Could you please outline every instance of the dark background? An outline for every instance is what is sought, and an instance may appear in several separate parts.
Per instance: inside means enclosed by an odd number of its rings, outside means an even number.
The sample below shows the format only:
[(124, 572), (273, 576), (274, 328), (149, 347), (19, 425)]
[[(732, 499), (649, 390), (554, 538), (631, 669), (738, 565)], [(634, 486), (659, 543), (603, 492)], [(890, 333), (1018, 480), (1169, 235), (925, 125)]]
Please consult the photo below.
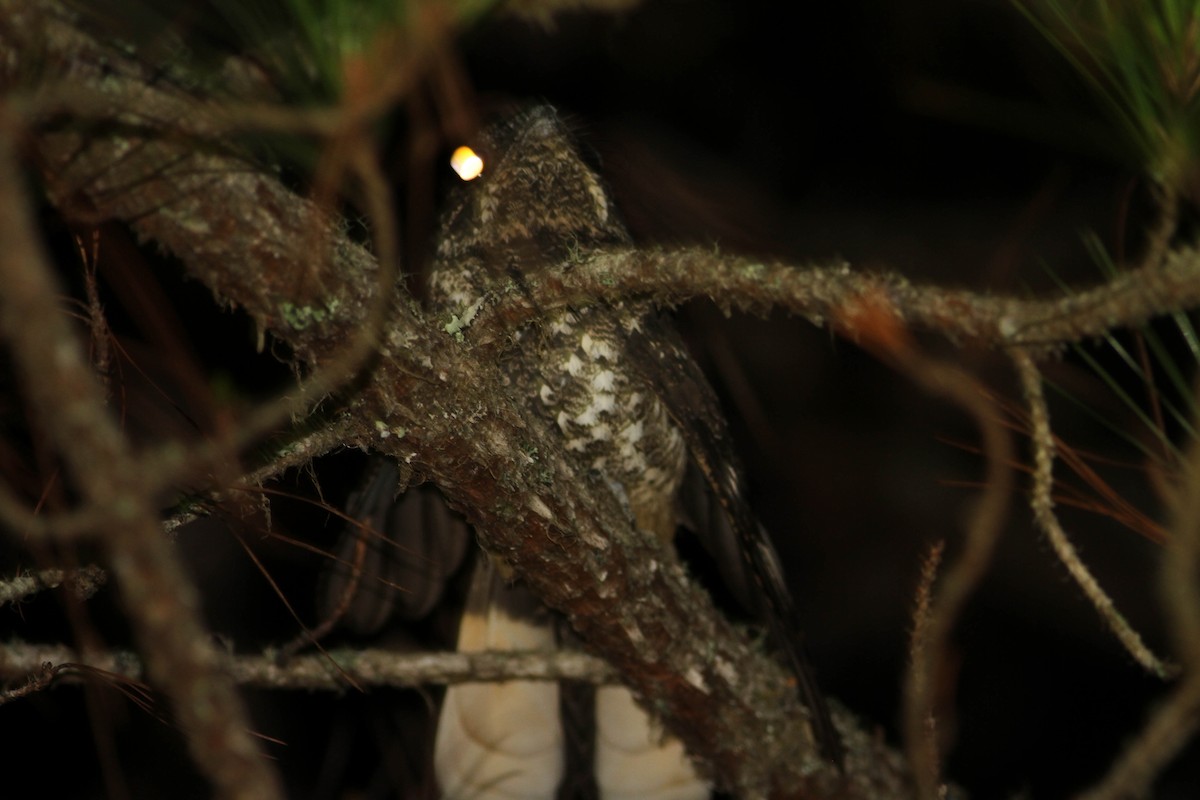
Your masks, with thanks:
[[(511, 19), (486, 23), (463, 37), (462, 60), (482, 109), (509, 102), (547, 101), (561, 108), (601, 166), (637, 239), (646, 243), (697, 243), (815, 264), (844, 258), (859, 269), (894, 269), (917, 279), (1002, 293), (1047, 291), (1057, 277), (1076, 283), (1099, 279), (1080, 239), (1090, 229), (1114, 252), (1135, 254), (1148, 205), (1146, 191), (1078, 79), (1010, 4), (996, 0), (873, 1), (816, 4), (653, 2), (621, 14), (559, 16), (550, 29)], [(894, 740), (915, 580), (925, 551), (940, 538), (953, 556), (983, 468), (970, 422), (830, 332), (788, 317), (726, 319), (710, 304), (694, 303), (678, 311), (681, 324), (727, 404), (750, 473), (756, 506), (788, 564), (820, 679), (827, 691)], [(979, 798), (1066, 796), (1097, 780), (1165, 688), (1139, 670), (1101, 627), (1015, 497), (1009, 527), (992, 569), (955, 634), (958, 675), (948, 774)], [(422, 733), (410, 733), (405, 717), (421, 719), (436, 694), (382, 691), (363, 698), (252, 692), (259, 729), (289, 742), (271, 749), (297, 797), (341, 797), (336, 787), (359, 786), (369, 797), (417, 793)], [(50, 773), (44, 790), (87, 797), (99, 792), (97, 740), (110, 741), (134, 796), (204, 796), (171, 729), (122, 704), (107, 702), (96, 735), (84, 719), (82, 693), (65, 686), (2, 712), (35, 735), (14, 739), (0, 759), (16, 765), (54, 753), (73, 769)], [(210, 523), (181, 535), (207, 597), (209, 620), (234, 648), (289, 639), (296, 627), (231, 535)], [(1064, 512), (1068, 529), (1124, 613), (1160, 652), (1167, 644), (1156, 596), (1157, 546), (1099, 514)], [(215, 310), (202, 290), (156, 265), (155, 280), (193, 341), (201, 369), (249, 394), (283, 377), (267, 357), (253, 358), (244, 320)], [(1162, 506), (1139, 467), (1143, 458), (1106, 428), (1065, 404), (1053, 408), (1058, 434), (1075, 446), (1133, 464), (1108, 477), (1152, 517)], [(265, 559), (302, 614), (311, 615), (315, 562), (247, 524), (235, 527)], [(1129, 412), (1069, 355), (1053, 377), (1136, 437)], [(27, 639), (71, 638), (53, 600), (39, 599), (6, 616), (5, 627)], [(312, 505), (278, 503), (274, 529), (327, 545), (337, 524)], [(1200, 752), (1195, 745), (1162, 778), (1156, 797), (1193, 797), (1200, 787)], [(318, 465), (325, 499), (337, 505), (363, 463), (358, 454), (341, 454)], [(968, 349), (956, 357), (1009, 399), (1020, 398), (1001, 359)], [(94, 626), (115, 646), (125, 637), (109, 595), (90, 607)], [(446, 636), (444, 619), (390, 635), (428, 642)], [(433, 204), (409, 197), (410, 217), (430, 216)], [(298, 475), (282, 484), (290, 492), (312, 491)], [(122, 304), (113, 288), (114, 326), (122, 327)], [(408, 169), (398, 149), (392, 162), (399, 181)], [(46, 215), (51, 243), (63, 222)], [(129, 311), (130, 339), (137, 340), (137, 313)], [(228, 358), (231, 345), (249, 353), (243, 361)], [(934, 352), (956, 352), (930, 339)]]

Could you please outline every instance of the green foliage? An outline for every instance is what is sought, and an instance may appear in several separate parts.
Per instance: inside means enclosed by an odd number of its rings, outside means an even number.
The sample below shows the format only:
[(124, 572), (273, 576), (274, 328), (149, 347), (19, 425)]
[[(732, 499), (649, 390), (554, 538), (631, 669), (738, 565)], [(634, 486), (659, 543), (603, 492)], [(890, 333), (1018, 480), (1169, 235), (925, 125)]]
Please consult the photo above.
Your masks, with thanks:
[(1013, 1), (1079, 72), (1105, 104), (1141, 167), (1165, 190), (1194, 197), (1200, 196), (1200, 4), (1197, 0), (1042, 0), (1038, 2)]
[(405, 0), (211, 0), (222, 20), (279, 84), (280, 90), (287, 99), (333, 102), (343, 97), (358, 73), (372, 68), (391, 69), (404, 63), (427, 34), (436, 14), (439, 22), (455, 26), (471, 22), (490, 7), (492, 0), (448, 0), (439, 3)]

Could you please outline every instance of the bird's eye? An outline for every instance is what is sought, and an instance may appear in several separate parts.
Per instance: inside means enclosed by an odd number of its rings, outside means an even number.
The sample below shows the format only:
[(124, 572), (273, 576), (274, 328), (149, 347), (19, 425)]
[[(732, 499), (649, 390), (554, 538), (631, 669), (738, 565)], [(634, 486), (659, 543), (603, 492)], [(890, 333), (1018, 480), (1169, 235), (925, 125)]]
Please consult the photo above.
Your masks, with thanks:
[(463, 181), (470, 181), (476, 179), (484, 170), (484, 161), (474, 150), (466, 146), (460, 146), (453, 153), (450, 160), (450, 165)]

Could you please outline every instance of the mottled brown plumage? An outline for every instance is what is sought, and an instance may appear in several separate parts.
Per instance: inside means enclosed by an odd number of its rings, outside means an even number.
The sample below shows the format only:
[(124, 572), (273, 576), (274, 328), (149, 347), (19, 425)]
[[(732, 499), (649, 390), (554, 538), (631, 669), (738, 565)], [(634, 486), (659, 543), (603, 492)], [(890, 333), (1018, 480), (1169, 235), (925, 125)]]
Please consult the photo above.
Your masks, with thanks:
[[(737, 597), (752, 611), (767, 618), (779, 647), (786, 653), (812, 715), (817, 740), (828, 757), (840, 761), (840, 745), (803, 653), (796, 614), (773, 547), (742, 496), (740, 469), (713, 392), (674, 329), (647, 304), (624, 303), (556, 312), (520, 331), (508, 357), (509, 377), (537, 414), (562, 437), (566, 451), (577, 454), (580, 472), (597, 472), (625, 494), (639, 527), (668, 543), (683, 519), (707, 518), (699, 531)], [(569, 269), (572, 260), (596, 248), (631, 243), (600, 179), (581, 157), (555, 110), (537, 106), (483, 132), (480, 145), (486, 166), (484, 176), (464, 189), (446, 217), (431, 281), (433, 303), (448, 314), (467, 319), (490, 292), (521, 283), (523, 276), (539, 270)], [(690, 465), (709, 486), (709, 493), (681, 492)]]
[[(664, 403), (630, 358), (627, 343), (648, 319), (650, 308), (626, 305), (585, 308), (558, 312), (521, 331), (505, 362), (512, 382), (525, 393), (535, 411), (562, 436), (566, 450), (578, 455), (581, 468), (597, 472), (623, 488), (640, 526), (667, 541), (673, 537), (676, 525), (675, 498), (686, 468), (686, 443)], [(549, 107), (538, 107), (485, 131), (482, 146), (486, 165), (484, 176), (465, 190), (447, 216), (431, 278), (431, 301), (451, 315), (467, 316), (474, 305), (508, 280), (520, 284), (522, 275), (535, 270), (560, 268), (573, 254), (605, 245), (630, 243), (598, 177), (577, 154), (557, 114)]]

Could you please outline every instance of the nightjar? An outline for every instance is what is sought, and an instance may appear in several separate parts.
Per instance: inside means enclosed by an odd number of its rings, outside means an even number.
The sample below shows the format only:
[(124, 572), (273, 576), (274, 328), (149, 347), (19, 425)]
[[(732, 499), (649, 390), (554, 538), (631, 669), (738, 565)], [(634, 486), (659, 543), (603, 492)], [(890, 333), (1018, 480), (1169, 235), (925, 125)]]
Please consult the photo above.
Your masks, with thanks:
[[(798, 620), (773, 547), (742, 496), (741, 474), (714, 394), (675, 330), (649, 304), (626, 302), (552, 312), (519, 331), (507, 354), (506, 371), (513, 389), (577, 459), (580, 474), (599, 474), (625, 497), (638, 525), (668, 548), (681, 524), (695, 528), (737, 600), (766, 623), (796, 678), (825, 756), (840, 762), (841, 746), (801, 648)], [(552, 683), (516, 682), (452, 686), (447, 692), (436, 733), (435, 770), (444, 797), (517, 798), (701, 798), (710, 794), (676, 739), (662, 737), (624, 687), (606, 687), (577, 694)], [(488, 293), (509, 284), (520, 288), (524, 274), (564, 268), (581, 252), (632, 244), (599, 177), (581, 156), (555, 110), (540, 105), (483, 130), (478, 147), (486, 164), (483, 176), (462, 187), (444, 220), (430, 282), (430, 303), (436, 314), (469, 320)], [(520, 583), (512, 583), (488, 558), (480, 558), (457, 639), (460, 650), (554, 648), (571, 637)], [(582, 729), (588, 741), (582, 750), (563, 745)], [(578, 770), (579, 751), (591, 763)]]

